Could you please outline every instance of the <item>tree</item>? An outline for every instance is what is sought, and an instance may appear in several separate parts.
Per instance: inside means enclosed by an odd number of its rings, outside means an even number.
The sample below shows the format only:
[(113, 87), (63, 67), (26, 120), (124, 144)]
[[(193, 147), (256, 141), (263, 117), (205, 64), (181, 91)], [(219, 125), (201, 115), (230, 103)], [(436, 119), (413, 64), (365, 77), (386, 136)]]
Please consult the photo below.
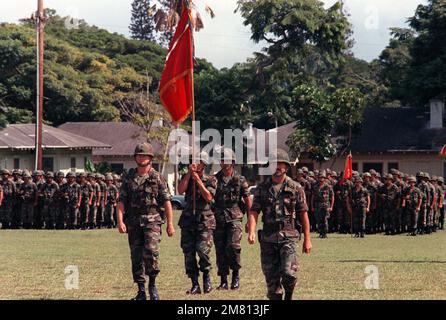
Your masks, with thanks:
[(131, 38), (138, 40), (146, 40), (155, 41), (155, 31), (153, 17), (153, 6), (150, 0), (135, 0), (132, 2), (131, 19), (131, 23), (129, 28), (131, 33)]

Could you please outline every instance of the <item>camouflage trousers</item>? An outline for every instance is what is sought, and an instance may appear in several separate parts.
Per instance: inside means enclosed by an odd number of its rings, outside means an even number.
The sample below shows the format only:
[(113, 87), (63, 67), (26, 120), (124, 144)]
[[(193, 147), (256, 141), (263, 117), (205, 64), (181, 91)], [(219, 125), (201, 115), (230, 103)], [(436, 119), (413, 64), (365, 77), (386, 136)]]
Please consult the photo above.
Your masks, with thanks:
[(89, 206), (89, 213), (87, 219), (87, 223), (91, 226), (95, 225), (96, 223), (98, 207), (97, 208), (96, 204), (91, 204), (93, 205)]
[(216, 229), (214, 235), (214, 239), (216, 251), (218, 274), (220, 276), (225, 276), (229, 275), (229, 270), (238, 271), (241, 267), (241, 253), (242, 225), (241, 221), (232, 221), (234, 222), (221, 223), (217, 223)]
[(439, 226), (442, 230), (444, 227), (445, 213), (445, 209), (444, 207), (440, 209), (439, 225)]
[(56, 220), (57, 208), (56, 203), (52, 201), (49, 201), (44, 203), (42, 212), (43, 216), (43, 219), (45, 223), (45, 227), (48, 229), (53, 229), (55, 226)]
[(22, 225), (21, 214), (21, 202), (17, 201), (14, 201), (12, 208), (12, 228), (17, 228)]
[(0, 207), (0, 223), (2, 224), (2, 228), (9, 228), (11, 225), (12, 221), (12, 217), (13, 207), (11, 202), (9, 201), (5, 201), (5, 199)]
[(78, 213), (79, 209), (75, 207), (77, 205), (69, 204), (65, 207), (65, 211), (66, 225), (68, 229), (72, 229), (76, 227), (78, 222)]
[(422, 205), (420, 209), (420, 211), (418, 217), (418, 227), (419, 229), (423, 229), (427, 224), (427, 210), (426, 205)]
[(56, 229), (64, 229), (66, 221), (66, 208), (65, 210), (66, 203), (60, 200), (55, 202), (56, 218)]
[(21, 205), (21, 221), (24, 227), (26, 228), (30, 228), (32, 225), (34, 221), (34, 203), (32, 202), (23, 202)]
[(416, 231), (417, 227), (418, 221), (419, 212), (415, 209), (417, 208), (406, 208), (405, 211), (408, 218), (406, 223), (409, 231)]
[(344, 205), (339, 205), (336, 210), (336, 213), (338, 217), (338, 222), (340, 229), (341, 232), (347, 232), (350, 230), (351, 218), (346, 206)]
[(276, 300), (281, 299), (283, 292), (292, 292), (297, 284), (297, 272), (299, 268), (297, 252), (298, 252), (298, 238), (294, 238), (278, 243), (266, 242), (261, 239), (261, 232), (259, 232), (259, 238), (261, 253), (261, 263), (267, 286), (267, 297), (271, 300)]
[(330, 216), (330, 214), (328, 210), (328, 208), (318, 208), (316, 211), (316, 216), (317, 220), (318, 228), (319, 233), (324, 235), (328, 233), (328, 220)]
[(41, 229), (43, 226), (44, 219), (43, 216), (43, 209), (44, 205), (43, 200), (39, 197), (37, 206), (34, 207), (33, 224), (34, 228)]
[(78, 211), (78, 226), (84, 227), (86, 226), (88, 217), (89, 217), (90, 207), (88, 203), (89, 202), (82, 202)]
[[(211, 256), (211, 252), (213, 244), (213, 229), (201, 229), (181, 228), (181, 247), (184, 255), (185, 263), (185, 270), (187, 275), (191, 278), (199, 275), (199, 271), (203, 272), (212, 270)], [(197, 265), (197, 254), (199, 259)]]
[(99, 226), (103, 225), (104, 221), (105, 206), (102, 202), (97, 209), (96, 218), (96, 225)]
[(390, 232), (395, 231), (398, 225), (398, 221), (399, 217), (398, 209), (393, 207), (384, 207), (382, 212), (384, 219), (385, 228), (386, 232)]
[(356, 233), (365, 232), (366, 224), (366, 219), (367, 215), (365, 207), (354, 207), (353, 210), (353, 223), (354, 221), (353, 228), (353, 232)]
[(152, 277), (156, 277), (160, 271), (159, 266), (160, 243), (162, 231), (160, 222), (155, 222), (141, 223), (140, 216), (134, 215), (126, 217), (125, 222), (128, 234), (128, 241), (130, 249), (132, 266), (132, 272), (134, 283), (146, 283), (145, 275)]
[(113, 214), (115, 210), (114, 204), (110, 203), (108, 203), (105, 208), (104, 217), (104, 225), (110, 227), (112, 227), (113, 226), (115, 222), (114, 218), (114, 214)]
[(373, 210), (372, 218), (373, 222), (373, 227), (376, 232), (381, 231), (382, 231), (383, 223), (383, 212), (382, 207), (379, 206)]

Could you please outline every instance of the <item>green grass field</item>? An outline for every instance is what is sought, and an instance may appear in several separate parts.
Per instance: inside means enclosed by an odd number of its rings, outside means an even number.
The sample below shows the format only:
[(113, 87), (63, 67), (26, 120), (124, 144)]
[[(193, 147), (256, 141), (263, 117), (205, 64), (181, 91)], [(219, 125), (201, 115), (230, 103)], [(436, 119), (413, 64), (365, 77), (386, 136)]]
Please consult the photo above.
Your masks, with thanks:
[[(446, 231), (427, 236), (418, 237), (396, 236), (369, 236), (364, 239), (354, 239), (346, 235), (332, 235), (326, 240), (322, 240), (313, 235), (313, 253), (309, 256), (300, 256), (299, 286), (294, 297), (300, 299), (446, 299)], [(76, 231), (8, 231), (0, 230), (0, 299), (128, 299), (135, 295), (136, 288), (132, 283), (127, 237), (114, 230)], [(174, 238), (168, 238), (164, 233), (161, 248), (161, 271), (158, 282), (161, 299), (191, 299), (185, 293), (191, 284), (184, 273), (183, 258), (179, 245), (180, 236), (178, 228)], [(260, 266), (259, 245), (248, 246), (245, 235), (243, 239), (241, 281), (241, 290), (222, 293), (215, 291), (210, 294), (192, 297), (198, 299), (265, 299), (265, 285)], [(79, 290), (65, 290), (65, 268), (69, 265), (76, 265), (80, 270)], [(365, 267), (374, 264), (379, 270), (379, 290), (366, 290), (363, 282), (366, 278)], [(215, 267), (213, 273), (214, 286), (218, 283)]]

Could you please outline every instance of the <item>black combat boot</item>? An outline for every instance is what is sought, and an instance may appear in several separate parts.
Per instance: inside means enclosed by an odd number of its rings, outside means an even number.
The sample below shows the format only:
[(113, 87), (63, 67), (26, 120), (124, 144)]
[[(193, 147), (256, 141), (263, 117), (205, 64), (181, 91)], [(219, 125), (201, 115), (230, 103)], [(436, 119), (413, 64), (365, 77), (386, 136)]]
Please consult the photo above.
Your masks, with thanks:
[(228, 290), (228, 283), (227, 276), (221, 276), (221, 282), (220, 284), (217, 288), (217, 290)]
[(203, 290), (205, 294), (209, 293), (213, 290), (209, 273), (209, 271), (205, 271), (203, 274)]
[(360, 237), (363, 238), (364, 238), (365, 235), (363, 230), (360, 234)]
[(148, 287), (150, 300), (159, 300), (159, 297), (156, 285), (156, 277), (149, 277), (149, 283)]
[(188, 294), (192, 295), (201, 294), (201, 289), (199, 285), (198, 278), (198, 276), (195, 276), (191, 277), (192, 286), (191, 289), (186, 292)]
[(292, 300), (293, 292), (294, 291), (285, 291), (284, 301), (285, 300)]
[(147, 298), (145, 290), (145, 284), (143, 283), (138, 283), (138, 292), (137, 294), (132, 300), (140, 301), (145, 300), (147, 300)]
[(232, 276), (231, 286), (231, 290), (234, 290), (239, 289), (240, 286), (239, 281), (239, 272), (238, 270), (234, 270)]

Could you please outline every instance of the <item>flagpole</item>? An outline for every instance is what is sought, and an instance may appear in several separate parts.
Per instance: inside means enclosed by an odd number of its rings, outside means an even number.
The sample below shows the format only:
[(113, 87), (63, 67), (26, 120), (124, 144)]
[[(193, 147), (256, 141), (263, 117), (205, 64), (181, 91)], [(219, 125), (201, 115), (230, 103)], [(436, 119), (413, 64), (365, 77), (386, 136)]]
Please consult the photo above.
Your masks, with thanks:
[[(194, 68), (192, 68), (191, 77), (192, 102), (192, 164), (196, 164), (195, 142), (196, 132), (196, 128), (195, 123), (196, 119), (195, 110), (195, 103), (194, 82)], [(196, 182), (194, 182), (193, 185), (193, 213), (195, 216), (196, 208)], [(193, 28), (191, 28), (192, 44), (192, 48), (194, 47)], [(186, 1), (186, 4), (187, 10), (192, 10), (191, 9), (190, 2)], [(192, 54), (192, 66), (194, 62), (194, 57)], [(189, 18), (190, 16), (190, 11), (189, 12)], [(192, 21), (189, 22), (192, 23)]]

